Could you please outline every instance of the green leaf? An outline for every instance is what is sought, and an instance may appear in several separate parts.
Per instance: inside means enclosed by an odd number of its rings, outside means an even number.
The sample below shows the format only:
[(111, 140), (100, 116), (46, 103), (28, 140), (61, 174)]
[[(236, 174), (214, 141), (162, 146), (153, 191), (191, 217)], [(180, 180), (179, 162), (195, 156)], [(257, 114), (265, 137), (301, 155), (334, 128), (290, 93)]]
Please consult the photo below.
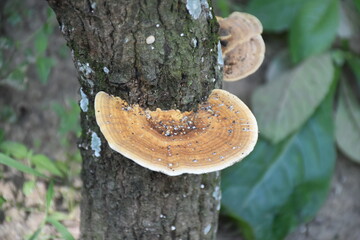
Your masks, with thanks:
[(26, 181), (23, 185), (23, 186), (22, 190), (25, 195), (27, 196), (31, 195), (36, 185), (36, 182), (34, 181)]
[(360, 0), (354, 0), (354, 3), (356, 7), (360, 14)]
[(16, 113), (12, 106), (8, 105), (7, 105), (0, 107), (0, 122), (15, 123), (15, 122), (17, 118)]
[(46, 213), (48, 213), (54, 196), (54, 185), (53, 181), (51, 181), (48, 187), (46, 194)]
[(1, 194), (0, 197), (0, 208), (1, 210), (2, 206), (6, 201), (6, 200)]
[(36, 68), (39, 79), (43, 84), (47, 83), (50, 72), (52, 67), (55, 63), (54, 59), (40, 56), (36, 60)]
[(67, 175), (71, 172), (69, 164), (65, 162), (59, 161), (58, 161), (54, 162), (54, 163), (57, 169), (61, 172), (63, 178), (66, 174)]
[(357, 80), (359, 84), (360, 82), (360, 57), (350, 54), (347, 57), (347, 61)]
[(37, 171), (27, 166), (22, 163), (15, 160), (7, 156), (2, 153), (0, 153), (0, 164), (4, 164), (5, 165), (16, 169), (22, 172), (30, 174), (36, 176), (41, 177), (45, 177), (44, 175)]
[(37, 240), (42, 230), (42, 227), (38, 228), (28, 239), (29, 240)]
[(281, 74), (275, 74), (279, 78), (270, 81), (265, 85), (258, 88), (253, 95), (252, 101), (254, 113), (258, 122), (261, 134), (273, 143), (278, 143), (302, 126), (306, 121), (314, 112), (326, 95), (333, 80), (334, 70), (330, 55), (326, 54), (327, 55), (315, 56), (311, 58), (294, 68), (291, 68)]
[(288, 29), (297, 13), (303, 4), (304, 1), (300, 0), (271, 0), (273, 1), (265, 0), (251, 0), (246, 11), (254, 15), (259, 18), (262, 23), (265, 30), (278, 32)]
[(288, 71), (296, 66), (289, 61), (289, 55), (288, 51), (284, 50), (281, 50), (271, 61), (271, 62), (265, 74), (266, 80), (268, 82), (275, 81), (279, 79), (284, 73), (284, 72)]
[(230, 14), (231, 10), (229, 1), (225, 0), (219, 0), (217, 1), (216, 2), (217, 7), (220, 11), (220, 15), (223, 17), (227, 17)]
[(360, 163), (360, 150), (359, 146), (360, 140), (360, 105), (355, 96), (348, 85), (343, 80), (342, 83), (335, 119), (336, 129), (336, 140), (337, 144), (342, 152), (351, 159), (359, 163)]
[(42, 31), (49, 36), (50, 35), (52, 34), (54, 29), (54, 25), (49, 21), (51, 19), (48, 19), (47, 22), (45, 22), (42, 28)]
[(51, 9), (53, 8), (47, 7), (47, 11), (46, 9), (47, 13), (47, 16), (48, 20), (51, 20), (52, 18), (55, 19), (55, 14), (53, 10)]
[(41, 154), (36, 154), (38, 155), (33, 155), (30, 160), (31, 160), (31, 163), (35, 165), (36, 169), (40, 171), (41, 172), (46, 172), (46, 171), (54, 175), (59, 177), (63, 177), (63, 173), (58, 169), (55, 163), (46, 156)]
[(47, 218), (47, 222), (53, 225), (61, 235), (63, 240), (75, 240), (75, 239), (64, 225), (63, 225), (58, 221), (52, 218)]
[(4, 141), (5, 135), (4, 130), (0, 128), (0, 145), (1, 147), (1, 143)]
[(57, 212), (57, 211), (50, 214), (52, 215), (48, 217), (54, 219), (56, 219), (54, 220), (60, 221), (64, 220), (69, 219), (69, 215), (62, 212)]
[(18, 65), (13, 71), (9, 73), (4, 80), (0, 82), (3, 83), (15, 88), (19, 90), (24, 90), (25, 88), (26, 80), (26, 76), (27, 66), (25, 65)]
[(313, 0), (311, 1), (306, 1), (303, 5), (290, 28), (289, 41), (292, 58), (293, 62), (297, 63), (313, 55), (321, 53), (330, 47), (335, 38), (339, 22), (339, 0)]
[(274, 240), (282, 239), (297, 225), (311, 219), (326, 198), (336, 157), (333, 136), (332, 108), (333, 90), (305, 125), (295, 134), (279, 144), (273, 145), (261, 138), (258, 142), (253, 152), (246, 159), (230, 168), (225, 169), (222, 173), (222, 203), (226, 213), (238, 221), (242, 228), (247, 240)]
[(76, 136), (80, 136), (81, 130), (79, 120), (80, 108), (77, 102), (73, 101), (69, 101), (69, 106), (63, 106), (57, 103), (53, 104), (52, 107), (60, 119), (59, 133), (61, 136), (61, 144), (66, 145), (64, 146), (68, 145), (68, 143), (67, 138), (70, 133), (74, 134)]
[(347, 53), (344, 51), (336, 49), (337, 50), (332, 50), (331, 53), (332, 58), (335, 64), (336, 65), (340, 67), (342, 67), (344, 65), (346, 58)]
[(5, 141), (1, 143), (0, 144), (0, 151), (17, 159), (22, 159), (26, 158), (28, 154), (28, 150), (26, 146), (20, 143), (11, 141)]
[(47, 48), (48, 44), (48, 35), (46, 35), (44, 30), (41, 28), (37, 33), (35, 36), (34, 43), (34, 47), (36, 51), (35, 55), (43, 55), (45, 52)]

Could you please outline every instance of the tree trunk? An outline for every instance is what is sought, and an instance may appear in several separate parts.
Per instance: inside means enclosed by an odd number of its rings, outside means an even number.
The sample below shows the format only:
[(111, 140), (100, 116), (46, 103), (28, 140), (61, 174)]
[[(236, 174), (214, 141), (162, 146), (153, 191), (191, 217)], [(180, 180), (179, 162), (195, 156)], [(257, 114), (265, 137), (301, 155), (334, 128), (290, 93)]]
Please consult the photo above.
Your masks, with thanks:
[[(81, 210), (81, 239), (178, 239), (215, 239), (220, 201), (219, 172), (199, 175), (185, 174), (175, 177), (171, 177), (145, 169), (110, 149), (96, 124), (93, 104), (95, 95), (100, 90), (120, 97), (131, 103), (137, 103), (146, 108), (153, 109), (159, 108), (166, 109), (195, 110), (198, 104), (206, 99), (211, 90), (220, 87), (222, 76), (222, 69), (218, 62), (218, 26), (212, 11), (206, 0), (127, 0), (47, 0), (56, 14), (62, 31), (72, 52), (74, 63), (79, 72), (80, 89), (82, 97), (80, 104), (82, 111), (81, 115), (82, 137), (80, 145), (83, 161), (82, 177), (83, 183)], [(155, 36), (155, 41), (149, 44), (146, 40), (150, 36)]]

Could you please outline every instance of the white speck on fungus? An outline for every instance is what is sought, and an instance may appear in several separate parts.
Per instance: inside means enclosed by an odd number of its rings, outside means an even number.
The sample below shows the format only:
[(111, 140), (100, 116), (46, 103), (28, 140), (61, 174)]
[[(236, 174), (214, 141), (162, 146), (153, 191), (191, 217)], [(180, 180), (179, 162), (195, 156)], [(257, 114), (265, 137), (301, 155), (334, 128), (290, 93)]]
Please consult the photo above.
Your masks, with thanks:
[(87, 112), (88, 111), (88, 107), (89, 101), (86, 94), (82, 91), (82, 88), (80, 88), (81, 99), (80, 102), (80, 108), (81, 108), (83, 112)]
[(211, 229), (211, 224), (207, 225), (203, 230), (203, 232), (206, 236), (208, 234)]
[(101, 141), (97, 134), (94, 132), (92, 132), (91, 141), (91, 148), (94, 152), (95, 157), (100, 157), (101, 147)]
[(109, 73), (109, 69), (105, 66), (103, 69), (103, 70), (107, 75)]
[(147, 44), (151, 44), (155, 42), (155, 37), (152, 35), (151, 35), (146, 38), (146, 42)]

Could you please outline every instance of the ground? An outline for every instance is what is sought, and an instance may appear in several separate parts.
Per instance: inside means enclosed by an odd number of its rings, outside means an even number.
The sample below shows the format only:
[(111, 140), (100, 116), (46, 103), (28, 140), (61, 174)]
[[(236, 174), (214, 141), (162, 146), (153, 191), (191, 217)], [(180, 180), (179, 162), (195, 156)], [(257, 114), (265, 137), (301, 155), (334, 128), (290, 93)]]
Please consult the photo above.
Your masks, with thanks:
[[(65, 43), (59, 30), (50, 39), (51, 46), (47, 53), (56, 59), (56, 64), (51, 73), (48, 83), (44, 85), (38, 81), (34, 70), (30, 69), (28, 73), (28, 82), (25, 90), (17, 90), (9, 86), (0, 85), (0, 109), (6, 106), (11, 106), (16, 114), (16, 118), (11, 121), (0, 122), (0, 127), (5, 130), (6, 139), (21, 142), (37, 153), (42, 153), (54, 159), (63, 160), (67, 158), (70, 152), (74, 152), (77, 145), (75, 136), (68, 139), (69, 147), (64, 147), (58, 132), (60, 119), (54, 111), (53, 103), (59, 103), (65, 106), (69, 105), (69, 100), (79, 101), (79, 85), (77, 81), (76, 74), (69, 51), (64, 59), (59, 56), (58, 51)], [(360, 166), (352, 162), (339, 153), (329, 195), (324, 205), (312, 221), (297, 228), (285, 239), (290, 240), (329, 240), (333, 239), (350, 240), (360, 240)], [(43, 182), (38, 182), (36, 189), (30, 196), (26, 197), (21, 193), (22, 185), (26, 179), (19, 172), (3, 167), (4, 173), (0, 181), (0, 193), (9, 201), (3, 206), (4, 211), (0, 210), (0, 239), (7, 240), (23, 239), (25, 235), (34, 232), (43, 219), (44, 213), (40, 206), (44, 205), (46, 187)], [(63, 223), (75, 237), (79, 237), (79, 209), (78, 204), (80, 197), (80, 190), (81, 183), (79, 175), (71, 179), (70, 185), (77, 191), (69, 191), (67, 185), (57, 185), (63, 196), (56, 196), (54, 208), (67, 214), (67, 220)], [(277, 43), (269, 43), (267, 47), (266, 61), (258, 73), (240, 82), (223, 84), (225, 89), (235, 94), (248, 104), (252, 92), (262, 81), (267, 64), (278, 47)], [(218, 238), (220, 240), (234, 240), (241, 239), (240, 233), (232, 222), (225, 217), (221, 217)], [(31, 7), (44, 7), (44, 3), (36, 3), (36, 1), (28, 1)], [(47, 225), (44, 231), (50, 234), (55, 231)], [(66, 210), (70, 202), (74, 203), (70, 213)], [(24, 31), (16, 34), (23, 36), (28, 33)], [(29, 208), (38, 209), (30, 212)], [(26, 31), (32, 31), (31, 27)]]

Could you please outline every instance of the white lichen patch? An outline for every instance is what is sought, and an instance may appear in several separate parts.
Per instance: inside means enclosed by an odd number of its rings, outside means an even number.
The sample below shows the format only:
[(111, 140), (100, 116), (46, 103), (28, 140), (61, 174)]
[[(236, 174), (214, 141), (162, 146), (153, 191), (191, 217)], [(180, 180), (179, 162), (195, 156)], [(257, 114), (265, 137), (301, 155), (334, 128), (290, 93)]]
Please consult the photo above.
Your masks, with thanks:
[(91, 3), (91, 7), (93, 11), (94, 9), (95, 11), (97, 3), (96, 2), (92, 2), (94, 3)]
[(88, 85), (90, 88), (90, 94), (93, 95), (94, 91), (93, 93), (94, 84), (93, 80), (89, 79), (86, 78), (85, 80)]
[(214, 191), (212, 195), (213, 198), (218, 202), (217, 209), (219, 212), (221, 205), (221, 193), (220, 186), (216, 186)]
[(186, 6), (189, 13), (194, 19), (198, 19), (201, 13), (201, 4), (200, 0), (188, 0)]
[(213, 17), (212, 13), (211, 10), (212, 12), (212, 7), (209, 8), (209, 5), (207, 0), (201, 0), (201, 4), (206, 8), (204, 9), (209, 9), (208, 14), (208, 15), (210, 18), (211, 20)]
[(207, 0), (201, 0), (201, 6), (202, 4), (205, 8), (206, 9), (212, 10), (212, 8), (209, 8), (209, 5)]
[(197, 46), (197, 39), (195, 38), (193, 38), (191, 42), (192, 42), (192, 45), (195, 49)]
[(219, 41), (217, 46), (218, 50), (217, 48), (218, 53), (217, 60), (218, 64), (222, 66), (224, 65), (224, 61), (223, 59), (221, 45), (220, 41)]
[(82, 88), (80, 88), (81, 99), (80, 102), (80, 107), (83, 112), (87, 112), (88, 110), (89, 101), (86, 94), (82, 91)]
[(95, 157), (100, 157), (101, 147), (101, 141), (97, 134), (94, 132), (92, 132), (91, 139), (91, 148), (94, 152)]
[(89, 63), (87, 63), (83, 64), (78, 61), (77, 63), (79, 71), (85, 75), (85, 76), (89, 76), (89, 74), (93, 73), (93, 71), (90, 66)]
[(66, 28), (64, 24), (62, 22), (60, 29), (63, 34), (67, 33), (65, 32), (65, 28)]
[(211, 228), (211, 224), (210, 224), (206, 226), (203, 230), (204, 235), (206, 235), (210, 232)]
[[(202, 10), (202, 5), (205, 9), (209, 9), (209, 5), (207, 0), (187, 0), (186, 6), (189, 13), (194, 19), (198, 19), (200, 17)], [(209, 14), (210, 18), (212, 18), (212, 15), (210, 11)]]
[(109, 73), (109, 69), (105, 66), (104, 68), (103, 66), (103, 70), (107, 75)]
[(176, 227), (175, 226), (171, 226), (171, 230), (174, 231), (176, 230)]

